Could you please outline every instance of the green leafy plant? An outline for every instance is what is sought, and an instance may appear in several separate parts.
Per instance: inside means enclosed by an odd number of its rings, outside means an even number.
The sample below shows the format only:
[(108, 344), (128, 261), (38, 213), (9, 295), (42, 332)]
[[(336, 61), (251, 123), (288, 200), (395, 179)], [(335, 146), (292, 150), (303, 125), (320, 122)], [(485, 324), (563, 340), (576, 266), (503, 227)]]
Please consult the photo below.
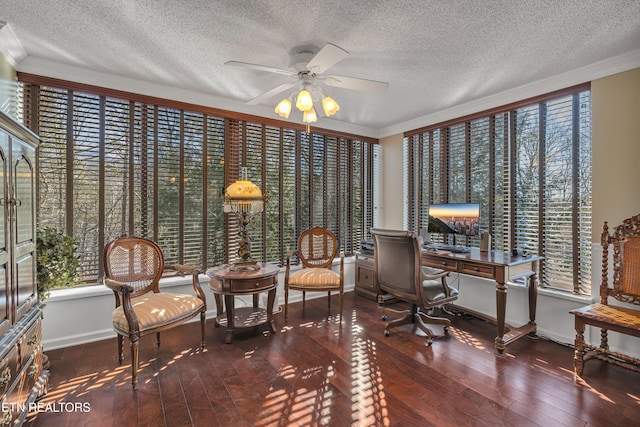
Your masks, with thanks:
[(40, 300), (45, 300), (50, 294), (50, 290), (56, 288), (70, 287), (76, 285), (77, 270), (79, 263), (79, 258), (75, 254), (77, 246), (77, 242), (74, 238), (63, 233), (51, 227), (48, 227), (37, 230), (37, 283)]

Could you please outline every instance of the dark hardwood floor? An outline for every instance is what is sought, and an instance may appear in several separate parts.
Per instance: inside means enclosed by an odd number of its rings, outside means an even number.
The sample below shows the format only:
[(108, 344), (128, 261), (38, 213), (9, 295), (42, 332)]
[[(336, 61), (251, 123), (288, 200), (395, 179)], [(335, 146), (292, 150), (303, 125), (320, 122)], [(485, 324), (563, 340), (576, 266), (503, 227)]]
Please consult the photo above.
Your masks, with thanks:
[(125, 364), (118, 366), (115, 339), (47, 352), (51, 365), (49, 394), (41, 400), (41, 412), (32, 412), (25, 425), (38, 426), (258, 426), (318, 425), (343, 426), (632, 426), (640, 423), (640, 374), (596, 360), (586, 363), (584, 379), (573, 380), (571, 348), (542, 339), (523, 338), (507, 348), (507, 358), (496, 358), (493, 353), (494, 326), (477, 319), (455, 317), (448, 336), (436, 339), (431, 347), (426, 346), (424, 338), (413, 333), (410, 325), (393, 330), (390, 337), (384, 337), (379, 305), (351, 293), (346, 293), (342, 326), (335, 314), (338, 307), (337, 296), (332, 301), (331, 314), (327, 317), (326, 297), (308, 301), (304, 314), (300, 303), (291, 305), (288, 324), (281, 313), (276, 314), (276, 335), (267, 334), (265, 326), (236, 332), (232, 344), (224, 344), (224, 330), (208, 320), (206, 351), (199, 351), (199, 324), (191, 323), (164, 333), (158, 350), (153, 336), (143, 337), (140, 353), (139, 389), (134, 393), (130, 383), (130, 355), (125, 351)]

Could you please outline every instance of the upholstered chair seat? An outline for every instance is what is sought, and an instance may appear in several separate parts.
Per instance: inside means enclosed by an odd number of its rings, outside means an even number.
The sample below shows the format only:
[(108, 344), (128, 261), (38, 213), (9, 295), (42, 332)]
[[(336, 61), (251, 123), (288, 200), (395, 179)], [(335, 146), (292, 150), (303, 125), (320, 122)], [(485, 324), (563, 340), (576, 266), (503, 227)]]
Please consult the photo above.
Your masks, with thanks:
[(340, 288), (341, 279), (339, 273), (329, 269), (323, 268), (305, 268), (307, 269), (302, 269), (290, 274), (289, 279), (289, 286), (302, 286), (311, 289), (315, 287), (318, 288), (323, 288), (332, 286), (336, 289)]
[(449, 301), (453, 298), (457, 298), (459, 292), (456, 288), (449, 286), (449, 291), (445, 293), (441, 279), (430, 279), (422, 281), (422, 286), (423, 306), (436, 304), (440, 301)]
[[(167, 293), (150, 293), (136, 298), (132, 300), (132, 307), (138, 321), (138, 326), (141, 333), (160, 328), (189, 319), (193, 317), (202, 311), (204, 303), (200, 298), (191, 295)], [(129, 325), (125, 315), (124, 308), (121, 306), (115, 309), (112, 314), (112, 319), (114, 330), (120, 334), (128, 335), (129, 331)]]

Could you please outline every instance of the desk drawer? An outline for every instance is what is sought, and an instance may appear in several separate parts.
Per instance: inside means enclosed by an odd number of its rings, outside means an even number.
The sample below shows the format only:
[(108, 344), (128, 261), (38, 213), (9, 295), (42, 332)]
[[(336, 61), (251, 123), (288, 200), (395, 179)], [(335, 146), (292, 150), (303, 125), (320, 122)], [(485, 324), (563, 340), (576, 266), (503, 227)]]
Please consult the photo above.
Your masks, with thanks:
[(358, 277), (357, 284), (360, 285), (364, 285), (368, 287), (373, 287), (373, 273), (371, 269), (358, 266), (357, 269), (357, 279)]
[(268, 278), (252, 280), (248, 279), (240, 280), (232, 280), (230, 292), (246, 292), (257, 291), (270, 288), (277, 282), (273, 276)]
[(458, 271), (458, 262), (454, 260), (444, 259), (431, 259), (422, 257), (422, 264), (423, 266), (435, 268), (450, 271)]
[(494, 266), (480, 265), (471, 263), (461, 262), (460, 268), (459, 272), (465, 274), (473, 275), (473, 276), (486, 278), (493, 279), (495, 276)]

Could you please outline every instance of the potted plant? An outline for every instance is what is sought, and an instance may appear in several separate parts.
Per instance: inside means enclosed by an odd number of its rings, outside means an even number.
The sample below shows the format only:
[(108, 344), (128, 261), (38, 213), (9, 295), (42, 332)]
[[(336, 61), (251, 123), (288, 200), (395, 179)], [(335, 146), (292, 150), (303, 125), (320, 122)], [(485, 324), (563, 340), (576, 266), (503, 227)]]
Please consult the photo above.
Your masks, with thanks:
[(75, 254), (77, 242), (74, 238), (63, 233), (51, 227), (47, 227), (37, 230), (37, 286), (40, 300), (42, 301), (49, 297), (51, 289), (69, 287), (76, 285), (77, 270), (79, 263), (79, 258)]

